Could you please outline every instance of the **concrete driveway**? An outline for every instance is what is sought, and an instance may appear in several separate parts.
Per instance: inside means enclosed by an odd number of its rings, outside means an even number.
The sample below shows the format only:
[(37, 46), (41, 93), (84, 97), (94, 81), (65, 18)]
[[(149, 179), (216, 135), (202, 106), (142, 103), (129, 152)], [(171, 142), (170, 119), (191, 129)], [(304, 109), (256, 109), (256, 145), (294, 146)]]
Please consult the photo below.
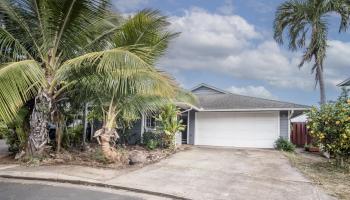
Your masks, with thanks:
[(109, 183), (153, 191), (172, 194), (192, 199), (296, 199), (300, 200), (305, 199), (331, 199), (331, 198), (300, 174), (295, 168), (291, 167), (288, 160), (279, 152), (272, 150), (236, 149), (195, 147), (190, 150), (178, 153), (170, 158), (149, 166), (119, 176), (109, 181)]

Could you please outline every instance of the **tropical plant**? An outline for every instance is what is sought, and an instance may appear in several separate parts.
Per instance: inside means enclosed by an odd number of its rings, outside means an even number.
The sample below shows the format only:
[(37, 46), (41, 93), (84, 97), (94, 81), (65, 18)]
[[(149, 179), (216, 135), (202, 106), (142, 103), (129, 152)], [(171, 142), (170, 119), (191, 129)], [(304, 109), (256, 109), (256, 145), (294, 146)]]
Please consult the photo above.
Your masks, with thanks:
[[(157, 60), (165, 51), (170, 40), (178, 34), (167, 31), (168, 22), (166, 17), (162, 16), (156, 11), (144, 10), (124, 22), (120, 28), (115, 33), (113, 39), (109, 44), (110, 49), (86, 54), (66, 62), (64, 66), (60, 69), (66, 72), (61, 74), (65, 77), (65, 80), (75, 80), (79, 74), (85, 74), (80, 79), (79, 83), (74, 86), (73, 93), (78, 93), (84, 101), (100, 106), (103, 114), (103, 126), (101, 130), (96, 131), (95, 135), (102, 147), (102, 151), (107, 159), (112, 160), (118, 160), (119, 156), (114, 148), (115, 140), (119, 138), (117, 131), (117, 122), (134, 120), (144, 112), (149, 112), (157, 109), (166, 102), (174, 98), (179, 93), (180, 89), (170, 76), (156, 69), (154, 65)], [(100, 73), (88, 73), (91, 71), (95, 72), (96, 67)], [(127, 55), (120, 53), (128, 51)]]
[(8, 147), (9, 151), (10, 152), (15, 154), (22, 150), (25, 146), (27, 141), (27, 132), (29, 128), (28, 122), (27, 120), (29, 111), (28, 111), (26, 107), (22, 107), (17, 114), (17, 115), (12, 122), (7, 124), (3, 123), (0, 123), (0, 131), (1, 131), (6, 142), (9, 148)]
[(288, 140), (281, 137), (275, 141), (275, 148), (278, 150), (289, 152), (294, 152), (295, 148), (295, 145), (293, 144), (289, 141)]
[(308, 123), (307, 128), (309, 128), (309, 133), (313, 138), (314, 143), (321, 147), (323, 151), (328, 152), (335, 157), (337, 166), (344, 166), (346, 162), (350, 157), (350, 99), (345, 100), (341, 98), (337, 102), (333, 103), (323, 104), (320, 108), (314, 107), (307, 113), (308, 117)]
[(160, 132), (156, 131), (157, 132), (147, 132), (143, 133), (142, 138), (143, 136), (143, 144), (145, 144), (148, 149), (152, 150), (160, 146), (162, 142), (162, 137)]
[(286, 36), (289, 41), (289, 45), (288, 46), (290, 50), (295, 51), (300, 48), (305, 48), (299, 67), (302, 67), (307, 62), (315, 61), (312, 67), (312, 73), (315, 73), (315, 86), (319, 83), (320, 91), (320, 103), (322, 104), (326, 103), (325, 84), (323, 70), (324, 72), (324, 60), (326, 55), (328, 28), (328, 23), (327, 18), (332, 14), (336, 14), (340, 16), (340, 20), (339, 33), (347, 30), (350, 10), (348, 1), (344, 0), (332, 0), (328, 1), (322, 0), (289, 0), (279, 6), (275, 14), (274, 27), (274, 38), (278, 43), (283, 44), (284, 42), (284, 32), (286, 32)]
[(175, 141), (176, 137), (176, 134), (185, 129), (185, 125), (182, 124), (182, 120), (179, 120), (180, 112), (180, 110), (173, 104), (169, 104), (165, 106), (164, 106), (160, 113), (156, 119), (156, 120), (160, 122), (159, 128), (164, 132), (163, 141), (166, 147), (174, 148), (176, 145)]
[[(155, 69), (154, 65), (157, 59), (164, 53), (171, 38), (177, 35), (165, 30), (168, 25), (167, 18), (160, 15), (157, 11), (145, 10), (120, 23), (120, 18), (108, 10), (109, 0), (83, 0), (79, 1), (61, 0), (54, 1), (38, 0), (5, 0), (0, 2), (0, 15), (4, 16), (1, 21), (0, 32), (0, 51), (9, 63), (4, 63), (0, 70), (0, 82), (2, 86), (0, 90), (0, 117), (7, 122), (12, 121), (20, 106), (31, 99), (35, 100), (30, 120), (30, 130), (28, 146), (28, 154), (35, 154), (41, 151), (48, 141), (48, 132), (46, 128), (49, 122), (55, 124), (57, 133), (61, 133), (64, 121), (61, 109), (65, 107), (65, 101), (82, 86), (87, 87), (91, 97), (80, 103), (87, 102), (91, 100), (100, 99), (99, 103), (104, 111), (104, 125), (100, 132), (100, 137), (104, 136), (105, 149), (111, 149), (109, 145), (112, 135), (115, 135), (116, 119), (122, 105), (130, 99), (134, 99), (137, 103), (136, 107), (143, 105), (142, 99), (149, 96), (172, 97), (176, 94), (176, 87), (171, 78)], [(92, 98), (92, 94), (99, 95)]]
[(63, 134), (62, 139), (62, 143), (63, 147), (68, 149), (74, 147), (78, 147), (81, 145), (82, 139), (83, 126), (81, 125), (77, 125), (77, 126), (69, 128), (67, 128), (66, 132)]
[[(108, 11), (109, 1), (105, 0), (81, 0), (77, 1), (65, 0), (48, 1), (44, 0), (1, 0), (0, 5), (0, 24), (0, 49), (1, 57), (6, 58), (2, 61), (0, 69), (0, 117), (6, 122), (11, 122), (21, 106), (31, 99), (35, 100), (30, 119), (30, 130), (27, 154), (36, 154), (42, 150), (48, 141), (48, 133), (47, 126), (50, 121), (60, 130), (62, 119), (58, 104), (64, 99), (66, 91), (75, 84), (76, 80), (65, 80), (61, 74), (66, 72), (67, 68), (61, 69), (71, 59), (85, 54), (103, 46), (108, 46), (108, 42), (114, 30), (118, 28), (119, 17)], [(117, 59), (122, 59), (130, 63), (129, 57), (131, 53), (126, 49), (119, 49)]]

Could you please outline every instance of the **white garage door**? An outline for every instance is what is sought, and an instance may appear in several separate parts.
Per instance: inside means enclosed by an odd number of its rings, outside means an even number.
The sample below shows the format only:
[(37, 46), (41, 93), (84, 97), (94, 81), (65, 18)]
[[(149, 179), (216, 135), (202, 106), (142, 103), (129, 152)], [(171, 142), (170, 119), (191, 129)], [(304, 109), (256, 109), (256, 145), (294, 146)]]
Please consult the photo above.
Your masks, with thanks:
[(274, 112), (196, 112), (195, 137), (195, 145), (201, 145), (225, 146), (240, 147), (272, 148), (273, 148), (274, 142), (279, 136), (279, 111)]

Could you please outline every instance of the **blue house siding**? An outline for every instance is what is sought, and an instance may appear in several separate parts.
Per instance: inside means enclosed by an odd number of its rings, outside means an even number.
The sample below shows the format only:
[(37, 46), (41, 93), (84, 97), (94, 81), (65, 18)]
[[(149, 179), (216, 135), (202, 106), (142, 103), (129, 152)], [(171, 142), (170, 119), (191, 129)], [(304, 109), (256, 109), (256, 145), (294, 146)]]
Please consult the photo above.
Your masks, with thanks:
[(133, 126), (130, 130), (130, 133), (128, 141), (129, 144), (139, 144), (141, 141), (141, 135), (142, 123), (140, 118), (139, 120), (135, 121)]
[(288, 119), (289, 121), (288, 116), (288, 111), (280, 111), (280, 136), (285, 139), (289, 140), (289, 134), (288, 132), (289, 128), (288, 125), (289, 127)]

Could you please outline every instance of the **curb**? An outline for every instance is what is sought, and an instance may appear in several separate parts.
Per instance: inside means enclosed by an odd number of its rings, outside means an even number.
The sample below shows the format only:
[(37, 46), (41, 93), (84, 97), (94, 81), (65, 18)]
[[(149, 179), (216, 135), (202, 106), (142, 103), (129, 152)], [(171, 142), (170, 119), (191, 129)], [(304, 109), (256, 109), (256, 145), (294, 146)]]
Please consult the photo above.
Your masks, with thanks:
[(64, 183), (68, 183), (76, 185), (83, 185), (101, 187), (105, 188), (109, 188), (118, 190), (122, 190), (134, 192), (138, 193), (151, 195), (155, 196), (168, 198), (180, 200), (191, 200), (191, 199), (170, 194), (163, 193), (159, 192), (155, 192), (141, 189), (131, 188), (122, 186), (112, 185), (103, 183), (89, 182), (90, 181), (72, 180), (63, 179), (55, 178), (57, 179), (49, 178), (30, 177), (20, 176), (4, 175), (0, 175), (0, 178), (10, 179), (29, 180), (37, 181), (52, 182)]

